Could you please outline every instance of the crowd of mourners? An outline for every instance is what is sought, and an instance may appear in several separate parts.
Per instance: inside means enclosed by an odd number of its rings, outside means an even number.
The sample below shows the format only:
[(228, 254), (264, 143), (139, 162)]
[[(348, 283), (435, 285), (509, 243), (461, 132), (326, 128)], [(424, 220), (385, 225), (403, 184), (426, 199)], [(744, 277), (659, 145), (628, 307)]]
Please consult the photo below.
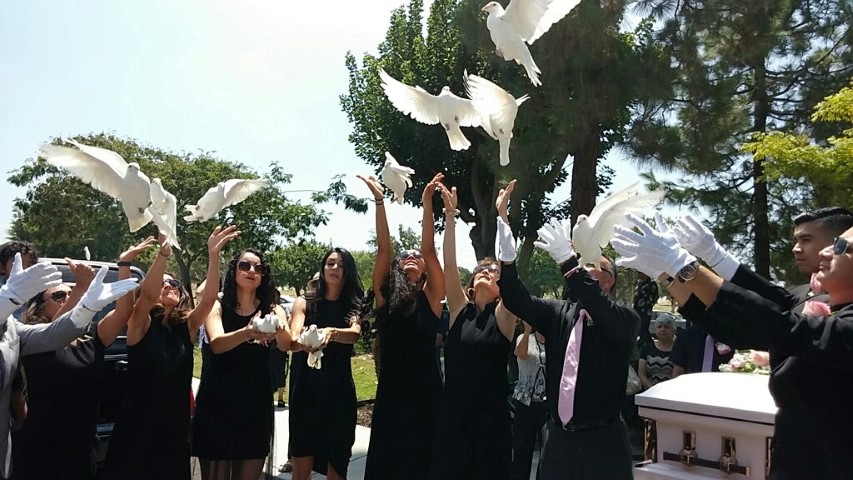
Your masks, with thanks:
[[(654, 227), (638, 216), (627, 216), (632, 228), (617, 226), (611, 243), (620, 258), (579, 259), (562, 224), (553, 221), (541, 228), (536, 245), (549, 254), (565, 278), (564, 299), (543, 299), (530, 294), (516, 266), (516, 239), (509, 225), (508, 204), (517, 181), (510, 182), (496, 197), (498, 258), (479, 261), (463, 285), (456, 259), (457, 190), (444, 185), (438, 173), (423, 190), (421, 248), (393, 253), (382, 187), (374, 177), (359, 177), (373, 195), (378, 249), (370, 287), (364, 292), (351, 252), (336, 246), (318, 260), (319, 275), (288, 313), (280, 304), (271, 268), (263, 253), (249, 248), (233, 254), (220, 280), (220, 256), (227, 243), (240, 234), (236, 227), (216, 227), (208, 237), (208, 273), (193, 307), (187, 287), (165, 269), (173, 250), (162, 235), (128, 247), (118, 258), (118, 281), (104, 282), (107, 269), (67, 260), (74, 284), (63, 284), (56, 267), (40, 262), (34, 246), (18, 240), (1, 245), (0, 343), (0, 477), (18, 479), (95, 479), (95, 443), (105, 351), (121, 334), (127, 335), (127, 391), (119, 409), (100, 479), (190, 479), (192, 457), (197, 457), (203, 479), (255, 480), (272, 471), (274, 391), (284, 407), (283, 382), (271, 373), (290, 361), (288, 466), (294, 479), (306, 480), (316, 471), (332, 479), (346, 478), (355, 436), (357, 403), (351, 361), (365, 319), (375, 319), (378, 381), (364, 479), (529, 479), (536, 445), (540, 445), (537, 479), (632, 479), (631, 429), (638, 426), (632, 395), (682, 374), (719, 370), (737, 349), (769, 350), (770, 390), (777, 407), (770, 479), (853, 479), (853, 413), (848, 405), (853, 396), (853, 214), (842, 208), (824, 208), (795, 217), (793, 254), (800, 270), (811, 282), (787, 290), (760, 277), (723, 248), (704, 224), (686, 215), (670, 228), (659, 215)], [(618, 266), (640, 272), (632, 307), (616, 302), (611, 295), (619, 277)], [(661, 291), (671, 297), (689, 326), (677, 332), (675, 315), (651, 311)], [(440, 194), (445, 222), (441, 263), (436, 250), (433, 197)], [(191, 417), (193, 346), (199, 342), (204, 362)], [(139, 255), (151, 249), (158, 251), (139, 285), (130, 270)], [(518, 366), (513, 389), (508, 381), (508, 359)], [(274, 331), (256, 326), (269, 315), (277, 319)], [(436, 359), (437, 334), (443, 338), (444, 358)], [(102, 319), (98, 311), (115, 305)]]

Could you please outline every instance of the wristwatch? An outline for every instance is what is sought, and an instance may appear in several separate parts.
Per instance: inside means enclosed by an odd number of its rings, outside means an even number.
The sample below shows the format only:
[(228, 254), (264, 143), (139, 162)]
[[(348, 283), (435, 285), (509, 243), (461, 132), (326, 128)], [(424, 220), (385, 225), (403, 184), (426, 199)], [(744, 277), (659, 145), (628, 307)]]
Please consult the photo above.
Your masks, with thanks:
[(689, 281), (693, 279), (698, 271), (698, 262), (694, 261), (689, 263), (680, 269), (676, 276), (681, 283)]

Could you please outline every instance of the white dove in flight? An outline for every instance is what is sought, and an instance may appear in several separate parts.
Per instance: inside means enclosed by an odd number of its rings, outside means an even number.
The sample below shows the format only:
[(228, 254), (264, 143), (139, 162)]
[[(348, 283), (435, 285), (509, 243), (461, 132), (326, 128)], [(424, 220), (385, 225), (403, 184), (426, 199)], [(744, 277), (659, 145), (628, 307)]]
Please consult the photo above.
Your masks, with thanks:
[(191, 213), (183, 218), (188, 222), (204, 222), (210, 219), (223, 209), (229, 206), (242, 202), (252, 194), (269, 185), (265, 180), (255, 180), (231, 179), (224, 182), (220, 182), (215, 186), (210, 188), (195, 205), (186, 205), (185, 209)]
[(411, 87), (391, 77), (384, 70), (380, 69), (379, 74), (386, 95), (394, 107), (415, 120), (428, 125), (441, 124), (445, 130), (452, 150), (465, 150), (470, 147), (471, 143), (463, 134), (460, 127), (475, 127), (480, 125), (481, 119), (470, 100), (461, 98), (452, 93), (448, 86), (443, 87), (441, 92), (438, 96), (432, 95), (419, 86)]
[(383, 168), (380, 174), (380, 178), (383, 184), (393, 192), (392, 202), (395, 201), (402, 205), (403, 203), (403, 196), (407, 188), (411, 188), (412, 184), (410, 176), (416, 172), (408, 167), (401, 166), (397, 161), (387, 150), (385, 153), (386, 160)]
[[(316, 348), (320, 346), (323, 339), (320, 331), (314, 323), (308, 329), (299, 336), (302, 344), (310, 348)], [(309, 367), (317, 369), (321, 369), (321, 359), (323, 355), (323, 350), (318, 350), (317, 352), (309, 352), (307, 362)]]
[(151, 180), (150, 191), (152, 204), (149, 208), (153, 216), (153, 221), (166, 236), (166, 241), (175, 248), (181, 249), (177, 238), (177, 201), (174, 195), (169, 192), (162, 186), (162, 182), (160, 178), (155, 178)]
[(580, 255), (584, 263), (591, 263), (600, 268), (601, 249), (608, 244), (613, 235), (613, 229), (616, 224), (631, 227), (625, 218), (626, 213), (642, 214), (643, 209), (655, 207), (663, 198), (664, 192), (659, 190), (643, 194), (639, 193), (640, 182), (636, 182), (626, 188), (611, 195), (595, 206), (589, 215), (579, 215), (571, 233), (571, 239), (574, 250)]
[(91, 260), (91, 255), (88, 246), (84, 246), (84, 257), (87, 261)]
[(465, 81), (467, 93), (477, 111), (483, 115), (482, 125), (486, 132), (494, 139), (499, 141), (500, 149), (500, 166), (506, 166), (510, 163), (509, 152), (510, 143), (513, 136), (513, 129), (518, 107), (530, 97), (526, 94), (516, 99), (504, 89), (492, 82), (476, 75), (469, 75), (466, 71)]
[(73, 140), (66, 140), (78, 149), (48, 144), (42, 145), (40, 153), (50, 164), (68, 171), (85, 183), (119, 201), (127, 217), (131, 232), (136, 232), (153, 220), (148, 208), (151, 202), (149, 178), (139, 168), (137, 163), (128, 163), (118, 154), (110, 150), (81, 144)]
[(524, 67), (529, 78), (534, 86), (542, 85), (537, 75), (541, 72), (535, 63), (525, 42), (531, 45), (540, 37), (549, 30), (552, 25), (560, 20), (579, 4), (580, 0), (511, 0), (505, 10), (498, 2), (492, 1), (483, 6), (482, 11), (488, 12), (487, 25), (492, 40), (496, 47), (496, 53), (506, 60), (513, 60)]

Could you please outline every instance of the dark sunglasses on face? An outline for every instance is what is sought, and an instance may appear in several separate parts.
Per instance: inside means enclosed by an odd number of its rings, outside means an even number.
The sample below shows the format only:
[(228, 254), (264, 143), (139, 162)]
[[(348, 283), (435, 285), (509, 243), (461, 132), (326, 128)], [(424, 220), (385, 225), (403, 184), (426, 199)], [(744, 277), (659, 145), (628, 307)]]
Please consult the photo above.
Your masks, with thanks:
[(850, 247), (848, 240), (844, 238), (839, 236), (834, 239), (832, 244), (833, 248), (833, 254), (837, 256), (843, 255), (849, 251)]
[(474, 268), (473, 273), (475, 275), (485, 271), (495, 274), (499, 273), (499, 267), (494, 264), (490, 264), (486, 265), (481, 265)]
[(63, 290), (58, 290), (51, 293), (50, 296), (51, 299), (56, 302), (61, 302), (67, 299), (68, 294), (69, 293)]
[(253, 264), (247, 261), (241, 261), (237, 263), (237, 269), (244, 272), (248, 272), (252, 270), (256, 273), (262, 276), (267, 273), (267, 269), (266, 265), (260, 264)]
[(411, 257), (417, 260), (423, 259), (423, 257), (420, 251), (416, 250), (405, 250), (400, 253), (397, 258), (398, 261), (401, 261)]
[(163, 283), (164, 286), (168, 286), (174, 289), (179, 290), (180, 290), (181, 284), (178, 280), (172, 279), (165, 279)]

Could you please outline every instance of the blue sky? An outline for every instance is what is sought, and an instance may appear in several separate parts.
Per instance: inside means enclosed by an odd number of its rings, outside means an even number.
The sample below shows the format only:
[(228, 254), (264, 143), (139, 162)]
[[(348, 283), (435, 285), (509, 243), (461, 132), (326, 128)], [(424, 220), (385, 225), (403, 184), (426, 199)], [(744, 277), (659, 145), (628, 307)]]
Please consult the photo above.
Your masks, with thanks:
[[(351, 130), (337, 97), (346, 91), (348, 80), (343, 56), (349, 49), (359, 57), (365, 52), (374, 52), (384, 37), (392, 10), (405, 0), (294, 2), (263, 0), (244, 2), (213, 0), (93, 1), (71, 0), (56, 2), (32, 0), (25, 2), (6, 2), (0, 16), (0, 133), (0, 171), (7, 198), (25, 193), (5, 182), (7, 173), (34, 157), (41, 143), (53, 137), (107, 131), (172, 151), (213, 151), (220, 158), (239, 161), (263, 173), (271, 161), (277, 161), (293, 174), (292, 190), (324, 189), (334, 174), (344, 174), (350, 192), (367, 195), (365, 187), (353, 176), (357, 173), (373, 173), (355, 154), (347, 138)], [(368, 216), (353, 214), (331, 204), (322, 207), (333, 214), (330, 225), (317, 229), (317, 238), (352, 249), (364, 248), (372, 227), (372, 208)], [(419, 231), (420, 213), (411, 207), (388, 206), (390, 228), (401, 222)], [(611, 158), (607, 163), (617, 169), (616, 189), (636, 178), (637, 169), (623, 159)], [(474, 264), (474, 254), (467, 240), (467, 228), (461, 221), (458, 232), (460, 265)], [(11, 221), (11, 201), (0, 212), (0, 230), (5, 235)], [(556, 194), (559, 199), (568, 197), (568, 185)]]

